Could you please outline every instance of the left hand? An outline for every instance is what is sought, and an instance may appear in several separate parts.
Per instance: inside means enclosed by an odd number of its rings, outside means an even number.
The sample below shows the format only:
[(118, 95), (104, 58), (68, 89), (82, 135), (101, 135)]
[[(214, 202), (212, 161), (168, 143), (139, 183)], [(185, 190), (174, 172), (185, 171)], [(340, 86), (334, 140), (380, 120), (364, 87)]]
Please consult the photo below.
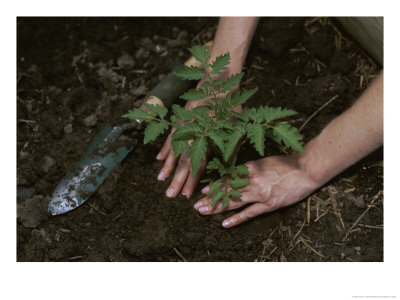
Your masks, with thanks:
[[(301, 155), (299, 154), (284, 156), (274, 156), (246, 163), (250, 173), (249, 177), (250, 184), (239, 190), (243, 197), (231, 199), (227, 207), (224, 210), (220, 201), (213, 207), (211, 207), (211, 200), (212, 196), (208, 196), (198, 201), (194, 206), (201, 214), (206, 215), (215, 214), (239, 208), (245, 205), (249, 205), (248, 207), (228, 218), (222, 222), (223, 227), (227, 228), (235, 226), (259, 215), (268, 212), (296, 203), (310, 194), (320, 186), (302, 167), (300, 161)], [(208, 192), (209, 186), (207, 186), (201, 191), (205, 194)]]

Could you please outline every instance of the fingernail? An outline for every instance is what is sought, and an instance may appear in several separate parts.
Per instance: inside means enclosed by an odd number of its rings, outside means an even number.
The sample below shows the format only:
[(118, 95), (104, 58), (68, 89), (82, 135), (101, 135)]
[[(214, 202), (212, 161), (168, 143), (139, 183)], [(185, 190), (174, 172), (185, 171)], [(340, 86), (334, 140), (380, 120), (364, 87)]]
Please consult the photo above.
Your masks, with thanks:
[(169, 188), (166, 193), (167, 196), (169, 197), (173, 197), (175, 192), (174, 189), (175, 188)]
[(199, 201), (195, 203), (194, 206), (195, 209), (199, 209), (202, 205), (202, 203), (203, 202)]
[(158, 174), (157, 178), (159, 181), (163, 181), (165, 179), (164, 176), (165, 175), (164, 171), (162, 171)]
[(161, 159), (162, 153), (161, 152), (157, 154), (156, 159), (159, 160)]
[(201, 191), (204, 195), (205, 194), (209, 191), (209, 185), (208, 185), (202, 189)]
[(197, 210), (201, 213), (207, 212), (209, 210), (208, 206), (203, 206), (201, 207)]
[(225, 227), (229, 226), (231, 223), (232, 222), (228, 219), (227, 219), (222, 222), (222, 226)]

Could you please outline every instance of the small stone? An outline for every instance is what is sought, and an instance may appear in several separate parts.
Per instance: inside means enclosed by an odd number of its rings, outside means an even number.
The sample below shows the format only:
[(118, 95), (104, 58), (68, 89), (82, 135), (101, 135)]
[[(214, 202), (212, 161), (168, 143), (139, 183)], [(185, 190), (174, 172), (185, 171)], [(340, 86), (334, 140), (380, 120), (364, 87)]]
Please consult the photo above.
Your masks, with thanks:
[(268, 239), (262, 242), (262, 245), (267, 248), (269, 248), (273, 246), (274, 246), (275, 243), (274, 242), (271, 238), (268, 238)]
[(97, 119), (96, 115), (92, 115), (87, 117), (83, 120), (84, 125), (88, 127), (92, 127), (96, 125), (97, 123)]
[(132, 57), (128, 54), (125, 54), (118, 58), (117, 63), (119, 67), (126, 69), (131, 69), (134, 65), (134, 61)]
[(74, 131), (73, 130), (72, 124), (67, 124), (64, 128), (64, 133), (66, 134), (70, 134)]
[(47, 217), (47, 208), (50, 198), (41, 196), (36, 196), (26, 200), (22, 203), (17, 205), (17, 214), (18, 218), (25, 228), (35, 228), (43, 222)]
[(55, 163), (55, 159), (50, 156), (46, 155), (43, 159), (42, 168), (43, 171), (47, 173), (48, 173), (51, 168)]
[(361, 247), (360, 246), (356, 246), (355, 248), (354, 246), (354, 250), (359, 251), (361, 250)]
[(340, 255), (341, 259), (344, 259), (346, 255), (344, 255), (346, 254), (342, 252)]

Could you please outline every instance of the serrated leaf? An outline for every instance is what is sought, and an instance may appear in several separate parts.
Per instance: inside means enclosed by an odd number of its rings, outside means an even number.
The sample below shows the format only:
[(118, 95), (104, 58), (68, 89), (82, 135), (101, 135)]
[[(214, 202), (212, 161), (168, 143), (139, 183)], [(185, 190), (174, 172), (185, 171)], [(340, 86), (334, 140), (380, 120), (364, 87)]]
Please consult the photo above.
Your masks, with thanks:
[(176, 117), (178, 116), (172, 115), (171, 114), (170, 120), (172, 123), (176, 123), (178, 118)]
[(190, 101), (194, 101), (205, 98), (209, 95), (207, 93), (200, 89), (192, 89), (186, 92), (182, 95), (179, 97), (182, 99)]
[(147, 112), (147, 111), (135, 108), (135, 109), (128, 112), (129, 113), (121, 116), (132, 120), (150, 120), (154, 118)]
[(188, 140), (193, 138), (197, 132), (200, 132), (201, 130), (200, 126), (196, 125), (198, 124), (192, 122), (192, 123), (185, 124), (185, 125), (179, 128), (173, 133), (172, 138), (177, 140), (182, 139)]
[(144, 132), (144, 144), (146, 144), (156, 139), (159, 135), (163, 134), (166, 129), (168, 129), (168, 122), (165, 120), (163, 120), (159, 122), (157, 121), (153, 121), (148, 124)]
[(191, 160), (193, 175), (196, 175), (198, 170), (199, 169), (202, 162), (202, 160), (206, 160), (207, 145), (208, 147), (206, 136), (202, 136), (194, 140), (190, 148), (189, 149), (189, 156)]
[(243, 131), (241, 130), (237, 130), (226, 136), (227, 142), (225, 142), (225, 150), (223, 154), (224, 154), (224, 160), (227, 161), (228, 161), (239, 141), (243, 135)]
[(210, 184), (210, 186), (209, 190), (207, 194), (210, 195), (211, 195), (217, 192), (223, 190), (221, 189), (222, 183), (221, 181), (215, 181)]
[(270, 107), (266, 106), (263, 108), (264, 112), (264, 117), (265, 121), (269, 122), (277, 119), (286, 117), (291, 116), (297, 114), (295, 111), (287, 109), (281, 109), (281, 107)]
[(187, 110), (180, 106), (176, 104), (172, 106), (173, 113), (180, 119), (184, 122), (190, 121), (193, 117), (193, 113), (191, 111)]
[(291, 148), (299, 152), (304, 153), (303, 147), (299, 141), (303, 138), (302, 137), (301, 135), (297, 133), (297, 129), (288, 124), (279, 122), (272, 126), (274, 135), (275, 136), (278, 143), (281, 143), (282, 140), (286, 146)]
[(229, 195), (233, 196), (234, 197), (238, 197), (238, 198), (242, 197), (242, 194), (237, 190), (233, 189), (229, 191)]
[(231, 102), (231, 105), (236, 106), (244, 104), (252, 95), (258, 91), (258, 88), (253, 88), (255, 89), (247, 90), (246, 90), (241, 93), (238, 92), (234, 97)]
[(229, 52), (223, 55), (219, 56), (218, 56), (212, 64), (212, 69), (211, 73), (214, 74), (218, 74), (222, 73), (222, 71), (226, 69), (226, 67), (230, 62), (230, 56)]
[(238, 165), (236, 168), (238, 175), (249, 175), (250, 173), (247, 166), (245, 165)]
[(247, 186), (250, 182), (251, 181), (247, 178), (241, 178), (237, 177), (237, 178), (232, 179), (230, 183), (232, 188), (235, 189), (241, 188)]
[(208, 105), (200, 105), (202, 106), (198, 106), (194, 108), (193, 107), (193, 112), (196, 113), (200, 114), (207, 113), (210, 109)]
[(205, 75), (203, 69), (198, 67), (190, 66), (185, 66), (173, 72), (173, 74), (185, 80), (199, 80), (205, 77)]
[(262, 125), (255, 123), (257, 124), (248, 123), (246, 127), (247, 132), (247, 136), (254, 147), (259, 154), (263, 156), (264, 154), (264, 129)]
[(222, 153), (224, 153), (225, 147), (223, 138), (218, 133), (214, 132), (210, 132), (209, 135), (209, 136), (216, 146), (220, 149)]
[(188, 140), (181, 139), (177, 139), (177, 140), (172, 139), (171, 144), (172, 142), (173, 150), (175, 157), (178, 157), (184, 150), (188, 148)]
[(245, 73), (239, 73), (235, 75), (233, 75), (224, 81), (221, 85), (221, 92), (225, 92), (230, 89), (238, 85), (242, 78), (244, 74)]
[(254, 108), (244, 108), (241, 114), (237, 115), (239, 116), (237, 117), (246, 122), (250, 120), (251, 119), (253, 119), (253, 115), (257, 114), (256, 113), (256, 109)]
[(205, 46), (197, 45), (188, 49), (192, 54), (195, 58), (197, 60), (203, 63), (207, 63), (205, 62), (210, 58), (208, 48)]
[(226, 208), (229, 204), (229, 202), (230, 200), (228, 195), (224, 195), (222, 202), (222, 208)]
[(224, 166), (218, 158), (215, 158), (207, 164), (206, 169), (211, 170), (217, 170), (221, 178), (222, 177), (228, 172)]
[(147, 103), (143, 104), (152, 112), (161, 117), (162, 118), (164, 118), (168, 112), (168, 109), (157, 104), (157, 105)]
[(212, 201), (211, 205), (212, 207), (216, 205), (215, 204), (224, 196), (224, 191), (219, 191), (212, 197)]

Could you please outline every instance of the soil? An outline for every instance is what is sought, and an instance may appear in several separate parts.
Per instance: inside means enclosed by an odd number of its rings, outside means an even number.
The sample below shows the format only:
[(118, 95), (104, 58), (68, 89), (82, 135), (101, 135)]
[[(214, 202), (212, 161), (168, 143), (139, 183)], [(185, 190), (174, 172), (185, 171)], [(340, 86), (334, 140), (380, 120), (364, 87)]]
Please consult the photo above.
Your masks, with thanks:
[[(17, 261), (383, 261), (383, 149), (379, 149), (328, 183), (308, 198), (294, 205), (263, 215), (232, 229), (223, 229), (221, 223), (231, 212), (213, 216), (201, 216), (192, 207), (200, 196), (201, 185), (189, 201), (183, 195), (169, 200), (164, 193), (170, 181), (158, 182), (155, 177), (163, 164), (154, 160), (166, 136), (145, 146), (140, 143), (112, 173), (97, 192), (82, 206), (64, 215), (50, 216), (43, 212), (54, 189), (72, 165), (77, 162), (89, 143), (106, 124), (116, 125), (125, 122), (120, 116), (140, 104), (147, 92), (174, 67), (188, 57), (187, 47), (213, 39), (218, 18), (17, 18), (17, 199), (18, 212), (17, 227)], [(266, 105), (287, 107), (300, 113), (290, 123), (298, 128), (319, 108), (334, 96), (339, 96), (307, 123), (302, 132), (305, 142), (317, 135), (327, 123), (351, 106), (381, 69), (335, 21), (316, 18), (262, 18), (255, 34), (246, 64), (243, 88), (260, 87), (248, 106)], [(247, 144), (239, 156), (242, 161), (257, 159), (259, 155)], [(288, 150), (268, 143), (266, 155), (283, 154)], [(143, 138), (139, 130), (131, 137), (139, 141)]]

